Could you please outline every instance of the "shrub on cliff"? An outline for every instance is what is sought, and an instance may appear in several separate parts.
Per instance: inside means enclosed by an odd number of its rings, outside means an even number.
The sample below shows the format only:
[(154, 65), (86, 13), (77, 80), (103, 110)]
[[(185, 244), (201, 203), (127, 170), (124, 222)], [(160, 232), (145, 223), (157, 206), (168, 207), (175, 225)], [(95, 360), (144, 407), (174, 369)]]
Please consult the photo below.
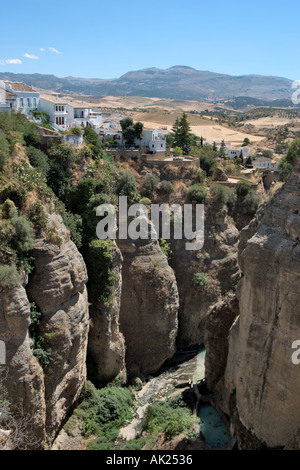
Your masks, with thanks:
[(199, 184), (194, 184), (196, 185), (192, 185), (189, 190), (188, 195), (191, 201), (195, 201), (197, 203), (201, 204), (206, 202), (207, 198), (207, 192), (204, 186), (203, 186)]
[(95, 288), (98, 294), (98, 300), (107, 303), (110, 301), (112, 293), (112, 284), (115, 277), (112, 267), (113, 243), (111, 239), (103, 240), (97, 239), (89, 242), (88, 251), (86, 257), (89, 279), (89, 285), (92, 289)]

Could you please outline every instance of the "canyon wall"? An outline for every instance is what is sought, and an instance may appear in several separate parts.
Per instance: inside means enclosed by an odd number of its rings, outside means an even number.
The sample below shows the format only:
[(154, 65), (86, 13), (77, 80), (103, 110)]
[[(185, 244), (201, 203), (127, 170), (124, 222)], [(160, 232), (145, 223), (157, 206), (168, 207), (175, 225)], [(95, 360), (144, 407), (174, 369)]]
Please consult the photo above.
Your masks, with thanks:
[[(86, 286), (87, 278), (86, 268), (82, 257), (71, 239), (59, 215), (49, 215), (49, 226), (55, 228), (57, 238), (55, 243), (46, 242), (45, 238), (36, 238), (32, 252), (35, 259), (35, 268), (25, 288), (19, 285), (12, 290), (1, 289), (0, 318), (0, 335), (5, 342), (7, 350), (7, 363), (4, 384), (8, 391), (10, 401), (14, 404), (16, 397), (19, 402), (19, 408), (31, 414), (30, 423), (33, 435), (40, 441), (35, 443), (35, 447), (44, 447), (46, 442), (51, 443), (71, 408), (76, 403), (86, 379), (86, 354), (89, 324), (88, 323), (88, 306)], [(28, 328), (30, 324), (30, 301), (35, 303), (42, 315), (39, 325), (40, 338), (47, 339), (47, 350), (51, 350), (51, 361), (43, 370), (33, 354), (35, 346), (29, 335)]]
[[(256, 218), (241, 233), (239, 248), (239, 263), (243, 276), (236, 291), (239, 302), (239, 315), (231, 326), (229, 334), (229, 344), (222, 349), (226, 356), (228, 348), (227, 364), (223, 369), (223, 378), (217, 382), (211, 373), (209, 380), (214, 388), (216, 400), (225, 412), (232, 417), (241, 446), (246, 448), (250, 445), (274, 447), (299, 448), (300, 408), (299, 410), (300, 366), (292, 363), (292, 343), (300, 338), (300, 320), (299, 311), (300, 293), (299, 289), (300, 269), (300, 164), (298, 160), (288, 182), (278, 192), (269, 203), (261, 207)], [(207, 335), (208, 354), (213, 353), (212, 335)], [(217, 321), (222, 322), (222, 310)], [(208, 372), (214, 367), (211, 363)]]

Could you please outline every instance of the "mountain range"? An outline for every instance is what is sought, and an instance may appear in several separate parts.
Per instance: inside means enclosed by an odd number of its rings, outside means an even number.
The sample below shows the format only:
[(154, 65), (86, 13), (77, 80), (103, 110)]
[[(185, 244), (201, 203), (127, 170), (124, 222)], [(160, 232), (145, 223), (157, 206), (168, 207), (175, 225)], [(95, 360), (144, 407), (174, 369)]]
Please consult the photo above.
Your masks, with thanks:
[(205, 71), (201, 71), (185, 66), (175, 66), (167, 69), (150, 68), (129, 72), (116, 79), (91, 79), (71, 77), (59, 78), (53, 75), (37, 74), (26, 74), (0, 73), (0, 80), (21, 81), (38, 89), (54, 91), (58, 93), (72, 93), (102, 96), (135, 96), (204, 101), (214, 102), (220, 100), (243, 96), (270, 101), (277, 100), (290, 100), (292, 93), (292, 80), (280, 77), (257, 75), (249, 75), (235, 76)]

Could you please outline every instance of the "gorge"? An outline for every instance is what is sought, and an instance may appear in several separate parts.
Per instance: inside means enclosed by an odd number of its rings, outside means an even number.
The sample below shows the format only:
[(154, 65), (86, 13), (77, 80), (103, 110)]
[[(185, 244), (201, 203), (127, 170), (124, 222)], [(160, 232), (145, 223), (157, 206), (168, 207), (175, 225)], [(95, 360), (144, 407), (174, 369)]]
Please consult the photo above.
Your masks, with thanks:
[[(300, 384), (299, 370), (292, 360), (292, 343), (300, 337), (300, 322), (298, 313), (300, 260), (300, 164), (297, 158), (289, 179), (268, 202), (262, 204), (253, 219), (250, 215), (241, 230), (237, 229), (234, 218), (229, 215), (231, 207), (214, 198), (205, 203), (205, 241), (202, 250), (185, 251), (186, 240), (168, 240), (168, 248), (159, 240), (132, 240), (100, 241), (88, 239), (81, 250), (77, 248), (63, 219), (53, 202), (44, 203), (46, 221), (43, 230), (36, 230), (30, 253), (35, 269), (24, 275), (13, 288), (2, 283), (0, 291), (0, 337), (6, 347), (6, 365), (2, 365), (1, 386), (5, 387), (8, 399), (15, 413), (22, 411), (25, 421), (26, 448), (49, 450), (83, 397), (87, 378), (100, 389), (111, 383), (119, 383), (125, 388), (129, 386), (142, 390), (155, 374), (172, 359), (177, 350), (188, 350), (203, 344), (206, 348), (205, 374), (215, 405), (230, 423), (231, 436), (236, 437), (238, 449), (274, 448), (299, 449), (300, 424), (298, 391)], [(164, 168), (159, 176), (165, 179), (167, 171), (172, 172), (172, 182), (176, 188), (167, 201), (184, 203), (189, 198), (184, 186), (199, 170)], [(101, 164), (101, 180), (92, 183), (101, 184), (119, 169), (116, 165)], [(132, 174), (142, 175), (150, 171), (144, 163), (136, 162), (130, 168)], [(28, 194), (22, 207), (23, 214), (38, 192), (37, 187)], [(11, 255), (8, 250), (0, 248), (0, 261), (7, 264)], [(2, 200), (2, 213), (15, 203)], [(153, 197), (154, 202), (165, 200), (166, 196), (158, 193)], [(7, 191), (15, 201), (11, 187)], [(33, 335), (34, 320), (36, 329)]]

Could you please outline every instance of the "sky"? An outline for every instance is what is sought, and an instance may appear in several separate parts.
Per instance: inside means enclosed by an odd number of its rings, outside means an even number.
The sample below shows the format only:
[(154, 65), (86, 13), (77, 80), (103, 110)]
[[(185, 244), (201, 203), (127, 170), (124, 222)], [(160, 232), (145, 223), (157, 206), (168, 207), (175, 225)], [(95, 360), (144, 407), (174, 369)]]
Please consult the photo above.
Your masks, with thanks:
[(53, 74), (59, 77), (71, 76), (89, 78), (117, 78), (129, 71), (153, 67), (165, 69), (177, 65), (183, 65), (202, 70), (233, 75), (259, 74), (284, 77), (294, 80), (300, 80), (300, 0), (271, 1), (267, 0), (253, 0), (249, 1), (223, 0), (153, 0), (149, 1), (125, 0), (52, 0), (48, 2), (41, 0), (15, 0), (11, 2), (1, 2), (0, 9), (0, 72)]

